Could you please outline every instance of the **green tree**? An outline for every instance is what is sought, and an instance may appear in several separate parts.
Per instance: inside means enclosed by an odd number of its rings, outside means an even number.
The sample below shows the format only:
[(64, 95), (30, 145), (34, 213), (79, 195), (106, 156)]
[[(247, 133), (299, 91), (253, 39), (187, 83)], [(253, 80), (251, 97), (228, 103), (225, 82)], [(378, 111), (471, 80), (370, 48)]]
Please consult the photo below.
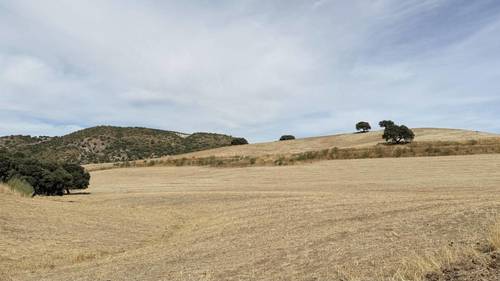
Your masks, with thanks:
[(390, 125), (386, 126), (382, 137), (387, 141), (385, 142), (396, 144), (407, 143), (412, 142), (415, 136), (412, 130), (407, 127), (403, 125), (400, 126), (396, 125)]
[(33, 188), (35, 194), (44, 195), (62, 195), (65, 189), (69, 192), (69, 188), (87, 188), (90, 180), (90, 174), (85, 171), (81, 166), (74, 164), (61, 164), (54, 162), (41, 162), (35, 159), (29, 158), (23, 155), (14, 153), (10, 153), (0, 150), (0, 181), (5, 182), (9, 182), (14, 179), (20, 180)]
[(233, 138), (231, 142), (231, 145), (243, 145), (248, 144), (248, 141), (244, 138)]
[(379, 122), (379, 126), (383, 128), (385, 128), (389, 126), (395, 125), (395, 123), (391, 120), (383, 120)]
[(90, 174), (87, 172), (85, 170), (81, 165), (75, 164), (67, 163), (69, 164), (63, 164), (63, 169), (68, 172), (71, 176), (71, 181), (67, 182), (66, 190), (69, 195), (69, 189), (84, 189), (88, 188), (90, 178)]
[(11, 169), (11, 162), (10, 158), (6, 155), (2, 153), (1, 155), (0, 153), (0, 181), (6, 182), (8, 179), (9, 172)]
[(295, 138), (295, 136), (291, 135), (285, 135), (281, 136), (279, 140), (281, 141), (294, 140)]
[(368, 132), (371, 128), (370, 124), (367, 122), (363, 121), (356, 123), (356, 130), (359, 131), (364, 132), (362, 133)]

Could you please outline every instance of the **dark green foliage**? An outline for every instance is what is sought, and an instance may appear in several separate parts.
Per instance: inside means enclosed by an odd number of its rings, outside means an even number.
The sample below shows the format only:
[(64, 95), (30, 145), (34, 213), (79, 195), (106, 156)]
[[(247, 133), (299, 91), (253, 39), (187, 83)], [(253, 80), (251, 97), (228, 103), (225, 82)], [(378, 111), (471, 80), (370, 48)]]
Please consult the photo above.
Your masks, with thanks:
[(189, 135), (176, 132), (134, 127), (123, 127), (99, 126), (82, 130), (60, 137), (46, 137), (14, 136), (0, 137), (0, 147), (8, 148), (12, 152), (18, 151), (33, 158), (82, 164), (107, 162), (130, 161), (179, 154), (231, 145), (232, 136), (207, 133), (196, 133)]
[(368, 132), (371, 128), (370, 124), (367, 122), (363, 121), (356, 123), (356, 129), (357, 131)]
[(413, 141), (415, 135), (414, 134), (412, 130), (407, 127), (403, 125), (399, 126), (394, 124), (392, 125), (388, 125), (386, 126), (382, 137), (388, 142), (394, 144), (409, 143)]
[(389, 126), (395, 125), (395, 123), (391, 120), (383, 120), (379, 122), (379, 126), (383, 128), (385, 128)]
[(231, 142), (231, 145), (243, 145), (248, 144), (248, 141), (244, 138), (233, 138)]
[(17, 180), (25, 182), (34, 188), (35, 194), (46, 195), (62, 195), (63, 191), (75, 188), (82, 189), (87, 188), (89, 184), (90, 176), (81, 166), (74, 164), (61, 164), (54, 162), (43, 162), (16, 154), (10, 154), (4, 151), (0, 151), (0, 181), (5, 182), (9, 182), (13, 180)]
[(6, 182), (11, 169), (12, 169), (11, 166), (12, 164), (9, 157), (4, 153), (6, 152), (0, 152), (0, 182)]
[(86, 189), (88, 186), (90, 178), (90, 174), (89, 173), (85, 171), (83, 167), (77, 164), (67, 163), (68, 164), (63, 164), (63, 169), (67, 171), (71, 176), (71, 184), (68, 186), (71, 186), (71, 189)]
[(294, 140), (295, 138), (295, 136), (291, 135), (285, 135), (281, 136), (279, 140), (281, 141)]

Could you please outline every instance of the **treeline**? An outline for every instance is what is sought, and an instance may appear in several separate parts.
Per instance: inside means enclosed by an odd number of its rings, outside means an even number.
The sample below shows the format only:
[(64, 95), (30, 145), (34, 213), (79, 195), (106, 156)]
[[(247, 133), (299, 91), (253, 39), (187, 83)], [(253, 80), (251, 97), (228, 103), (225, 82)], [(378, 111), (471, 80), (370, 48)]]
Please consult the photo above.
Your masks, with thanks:
[(12, 181), (22, 181), (32, 186), (34, 190), (34, 195), (63, 195), (65, 190), (67, 194), (72, 189), (85, 189), (89, 186), (90, 175), (83, 167), (77, 164), (42, 161), (28, 157), (21, 153), (12, 154), (0, 149), (0, 182), (8, 183)]

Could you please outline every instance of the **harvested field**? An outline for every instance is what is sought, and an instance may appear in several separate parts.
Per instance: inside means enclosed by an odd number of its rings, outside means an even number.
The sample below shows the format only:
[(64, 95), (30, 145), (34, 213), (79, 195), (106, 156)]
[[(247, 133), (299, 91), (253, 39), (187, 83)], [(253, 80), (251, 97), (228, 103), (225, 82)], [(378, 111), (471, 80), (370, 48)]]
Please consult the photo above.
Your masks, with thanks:
[(400, 270), (402, 261), (446, 247), (468, 247), (485, 240), (488, 228), (500, 210), (500, 154), (485, 155), (413, 158), (393, 158), (324, 161), (298, 166), (234, 168), (180, 167), (155, 167), (116, 169), (93, 172), (90, 193), (59, 197), (22, 198), (8, 193), (0, 194), (0, 279), (6, 280), (341, 280), (342, 275), (356, 280), (390, 277)]

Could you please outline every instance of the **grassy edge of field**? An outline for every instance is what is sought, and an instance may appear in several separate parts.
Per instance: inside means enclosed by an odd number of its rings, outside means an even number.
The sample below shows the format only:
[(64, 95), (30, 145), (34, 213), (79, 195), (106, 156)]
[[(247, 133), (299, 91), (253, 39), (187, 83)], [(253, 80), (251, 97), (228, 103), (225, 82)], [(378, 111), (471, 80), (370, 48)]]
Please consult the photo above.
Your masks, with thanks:
[(491, 254), (500, 251), (500, 220), (496, 220), (491, 226), (486, 236), (486, 241), (482, 244), (478, 243), (475, 247), (455, 247), (451, 245), (441, 249), (433, 254), (421, 256), (416, 256), (403, 263), (402, 270), (395, 275), (395, 281), (400, 281), (413, 280), (417, 281), (424, 280), (434, 280), (432, 276), (441, 276), (451, 268), (460, 267), (462, 262), (469, 260), (483, 268), (490, 266), (491, 260)]
[(478, 140), (456, 141), (430, 141), (414, 142), (409, 144), (391, 145), (381, 143), (371, 147), (347, 148), (342, 148), (334, 147), (326, 149), (309, 151), (290, 154), (270, 154), (259, 156), (251, 156), (241, 155), (226, 157), (209, 156), (207, 157), (198, 157), (174, 156), (144, 160), (110, 163), (86, 165), (87, 171), (96, 171), (116, 168), (137, 167), (160, 166), (197, 166), (220, 167), (276, 166), (309, 163), (325, 160), (335, 160), (379, 158), (418, 157), (465, 155), (487, 154), (500, 153), (500, 138), (493, 137)]
[[(480, 267), (485, 268), (489, 267), (491, 263), (491, 255), (496, 253), (500, 256), (500, 219), (493, 223), (488, 232), (484, 243), (479, 243), (475, 246), (460, 246), (448, 245), (439, 249), (433, 253), (417, 254), (403, 259), (397, 271), (393, 273), (391, 277), (387, 277), (387, 273), (382, 269), (378, 272), (374, 272), (372, 279), (361, 278), (357, 277), (355, 272), (350, 272), (338, 269), (337, 276), (340, 281), (417, 281), (440, 280), (449, 280), (447, 279), (442, 279), (444, 274), (451, 268), (460, 267), (463, 262), (469, 260)], [(438, 279), (433, 278), (438, 277)]]
[(21, 179), (15, 178), (14, 178), (5, 183), (0, 183), (0, 193), (11, 193), (25, 197), (32, 197), (34, 193), (34, 189), (30, 184), (25, 181)]

